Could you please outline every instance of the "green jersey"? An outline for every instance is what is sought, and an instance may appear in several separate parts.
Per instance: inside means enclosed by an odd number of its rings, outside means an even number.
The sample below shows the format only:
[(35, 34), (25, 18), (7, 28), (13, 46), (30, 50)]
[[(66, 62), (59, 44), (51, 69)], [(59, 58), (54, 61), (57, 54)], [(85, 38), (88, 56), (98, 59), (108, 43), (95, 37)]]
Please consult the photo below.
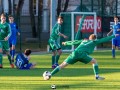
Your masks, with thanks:
[(59, 38), (59, 34), (61, 30), (61, 25), (57, 23), (56, 23), (52, 30), (52, 32), (50, 36), (50, 39), (57, 40)]
[(113, 36), (109, 36), (101, 39), (91, 40), (78, 40), (65, 42), (66, 45), (72, 45), (79, 44), (79, 45), (75, 50), (74, 52), (79, 52), (77, 53), (82, 52), (87, 52), (85, 53), (89, 54), (93, 53), (95, 46), (101, 43), (107, 42), (108, 41), (115, 37), (115, 35), (111, 35)]
[(0, 22), (0, 40), (4, 40), (5, 37), (10, 37), (11, 33), (11, 30), (9, 24), (7, 23), (1, 24)]

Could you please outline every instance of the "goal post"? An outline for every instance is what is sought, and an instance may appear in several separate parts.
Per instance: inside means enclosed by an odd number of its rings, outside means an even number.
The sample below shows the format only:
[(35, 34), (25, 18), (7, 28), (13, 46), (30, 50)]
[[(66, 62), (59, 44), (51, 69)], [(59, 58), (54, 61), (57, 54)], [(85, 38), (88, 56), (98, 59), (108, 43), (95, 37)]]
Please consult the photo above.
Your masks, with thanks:
[[(97, 30), (97, 25), (98, 27), (97, 21), (97, 17), (96, 12), (62, 12), (59, 14), (63, 17), (63, 21), (64, 20), (62, 25), (62, 29), (61, 33), (62, 33), (68, 36), (69, 38), (67, 40), (62, 38), (60, 38), (60, 44), (65, 41), (72, 41), (78, 39), (76, 40), (82, 39), (87, 37), (87, 39), (89, 35), (95, 33), (93, 34), (97, 35), (97, 32), (100, 30)], [(70, 46), (62, 46), (61, 44), (63, 51), (72, 51), (76, 48), (75, 47), (74, 45)], [(82, 32), (82, 36), (84, 37), (80, 37), (81, 32)], [(95, 49), (97, 49), (96, 47)], [(79, 37), (81, 38), (78, 38)]]
[[(69, 46), (64, 46), (63, 47), (62, 42), (69, 41), (78, 40), (86, 38), (90, 37), (89, 36), (89, 35), (94, 33), (96, 36), (97, 34), (100, 35), (99, 31), (100, 33), (101, 31), (101, 17), (98, 17), (96, 14), (96, 12), (61, 12), (60, 15), (61, 16), (63, 17), (63, 23), (61, 27), (61, 31), (60, 32), (66, 35), (67, 37), (68, 35), (68, 39), (64, 39), (63, 37), (60, 37), (59, 41), (62, 49), (64, 52), (69, 52), (73, 51), (76, 47), (75, 45)], [(97, 49), (96, 47), (95, 50)]]

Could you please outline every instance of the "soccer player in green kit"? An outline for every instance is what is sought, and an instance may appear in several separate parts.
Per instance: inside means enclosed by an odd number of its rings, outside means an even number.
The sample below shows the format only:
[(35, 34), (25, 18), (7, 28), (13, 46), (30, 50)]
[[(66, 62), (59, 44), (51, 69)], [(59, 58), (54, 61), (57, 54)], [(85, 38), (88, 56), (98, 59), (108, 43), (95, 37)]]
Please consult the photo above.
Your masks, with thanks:
[(54, 27), (53, 26), (52, 33), (51, 34), (48, 42), (51, 50), (52, 50), (52, 66), (53, 70), (57, 65), (58, 67), (58, 61), (60, 57), (60, 56), (62, 53), (62, 51), (59, 43), (58, 42), (58, 38), (61, 36), (65, 38), (66, 38), (68, 37), (60, 32), (61, 30), (61, 25), (63, 22), (63, 18), (60, 16), (59, 15), (57, 22)]
[(117, 34), (115, 35), (110, 36), (100, 39), (96, 39), (96, 35), (94, 34), (92, 34), (90, 35), (88, 41), (87, 39), (81, 40), (69, 41), (61, 43), (64, 45), (72, 45), (79, 44), (79, 46), (72, 52), (73, 53), (69, 55), (65, 61), (63, 61), (63, 63), (58, 66), (51, 72), (47, 71), (51, 74), (47, 75), (50, 77), (46, 79), (47, 78), (43, 76), (44, 78), (44, 80), (49, 80), (51, 76), (52, 76), (58, 72), (61, 71), (59, 70), (65, 67), (69, 64), (73, 64), (79, 61), (80, 62), (87, 64), (88, 63), (92, 63), (95, 76), (95, 79), (98, 80), (102, 80), (106, 79), (104, 77), (100, 77), (98, 71), (99, 70), (98, 65), (96, 59), (95, 59), (88, 55), (92, 53), (93, 53), (95, 46), (99, 45), (98, 44), (106, 42), (112, 39), (113, 38), (118, 36)]
[(3, 68), (2, 62), (3, 56), (2, 54), (3, 50), (5, 51), (8, 57), (10, 64), (11, 68), (14, 68), (14, 64), (12, 63), (11, 58), (9, 51), (9, 45), (8, 40), (11, 34), (11, 32), (10, 27), (8, 23), (6, 23), (6, 18), (5, 14), (1, 14), (0, 20), (1, 18), (0, 27), (0, 68)]

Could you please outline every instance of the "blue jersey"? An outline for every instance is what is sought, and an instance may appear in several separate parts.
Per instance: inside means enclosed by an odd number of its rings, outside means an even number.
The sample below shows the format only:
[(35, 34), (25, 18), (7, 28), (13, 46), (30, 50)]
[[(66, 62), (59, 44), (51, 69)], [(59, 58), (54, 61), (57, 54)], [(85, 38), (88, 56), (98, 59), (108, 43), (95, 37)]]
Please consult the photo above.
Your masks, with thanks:
[(120, 36), (120, 31), (117, 30), (120, 29), (120, 24), (119, 23), (115, 25), (115, 23), (112, 28), (113, 28), (113, 34), (116, 35), (114, 34), (119, 34), (119, 36), (116, 37), (112, 39), (112, 45), (120, 47)]
[(11, 31), (12, 33), (9, 39), (9, 44), (11, 48), (13, 46), (11, 45), (16, 45), (16, 38), (18, 31), (19, 33), (17, 25), (14, 23), (10, 23)]
[(14, 23), (8, 23), (10, 24), (12, 35), (11, 33), (10, 39), (16, 39), (16, 36), (19, 31), (18, 32), (18, 28), (16, 24)]
[(16, 59), (15, 64), (17, 68), (22, 69), (28, 65), (29, 63), (28, 57), (26, 57), (23, 53), (19, 53), (16, 57)]
[[(115, 23), (112, 28), (113, 28), (113, 34), (116, 35), (114, 34), (119, 34), (120, 35), (120, 31), (116, 31), (119, 29), (120, 29), (120, 24), (119, 23), (115, 25)], [(120, 36), (117, 36), (118, 37), (114, 37), (120, 39)]]

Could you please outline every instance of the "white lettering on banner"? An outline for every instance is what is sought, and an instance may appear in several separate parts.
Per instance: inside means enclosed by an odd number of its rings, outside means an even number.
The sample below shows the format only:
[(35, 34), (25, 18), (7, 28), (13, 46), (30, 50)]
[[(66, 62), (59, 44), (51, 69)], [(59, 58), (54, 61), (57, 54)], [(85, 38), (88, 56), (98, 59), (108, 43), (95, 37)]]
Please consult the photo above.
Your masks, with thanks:
[[(85, 19), (83, 25), (82, 29), (88, 29), (86, 30), (93, 29), (94, 29), (94, 20), (92, 19)], [(101, 20), (99, 18), (97, 21), (97, 29), (101, 29)], [(81, 19), (80, 17), (79, 22), (77, 25), (79, 26), (80, 21), (81, 23)]]
[[(82, 25), (82, 31), (84, 31), (93, 32), (94, 30), (94, 17), (90, 16), (88, 16), (84, 19), (84, 23)], [(101, 32), (101, 17), (97, 17), (97, 24), (96, 22), (97, 26), (97, 32)], [(78, 29), (80, 21), (81, 23), (82, 18), (83, 17), (80, 16), (76, 17), (76, 32)]]

